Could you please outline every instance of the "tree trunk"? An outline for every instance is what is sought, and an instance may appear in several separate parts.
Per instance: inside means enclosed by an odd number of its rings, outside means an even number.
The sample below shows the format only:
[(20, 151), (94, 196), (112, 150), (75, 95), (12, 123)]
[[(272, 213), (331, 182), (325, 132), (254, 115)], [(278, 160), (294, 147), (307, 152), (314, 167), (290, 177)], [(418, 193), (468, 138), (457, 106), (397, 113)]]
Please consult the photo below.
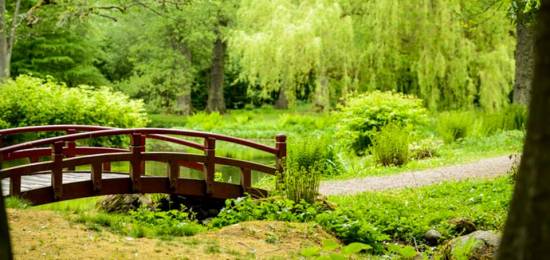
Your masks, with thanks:
[(541, 1), (542, 4), (538, 14), (537, 29), (537, 36), (535, 44), (535, 68), (532, 93), (530, 104), (528, 125), (526, 139), (518, 177), (510, 207), (510, 209), (498, 255), (498, 259), (547, 259), (550, 254), (550, 126), (547, 119), (550, 112), (550, 61), (550, 51), (548, 47), (550, 43), (550, 1)]
[(191, 92), (191, 91), (186, 91), (180, 95), (176, 97), (176, 113), (182, 115), (190, 115), (192, 112)]
[(286, 96), (284, 88), (281, 88), (279, 94), (278, 98), (275, 104), (275, 108), (280, 109), (288, 109), (288, 106), (289, 104), (287, 96)]
[(223, 92), (224, 82), (224, 65), (226, 48), (226, 44), (219, 35), (214, 44), (211, 74), (211, 83), (208, 91), (207, 112), (214, 112), (216, 111), (221, 113), (225, 112), (225, 104)]
[(325, 76), (319, 76), (316, 88), (315, 90), (314, 103), (316, 110), (321, 111), (325, 111), (329, 109), (330, 109), (330, 97), (329, 82), (327, 77)]
[(517, 43), (515, 53), (515, 65), (516, 69), (515, 74), (515, 80), (513, 94), (513, 103), (528, 105), (529, 102), (532, 85), (534, 66), (534, 27), (534, 23), (524, 22), (522, 20), (518, 20), (516, 25)]
[(0, 82), (4, 79), (9, 77), (9, 56), (8, 52), (9, 46), (8, 48), (9, 43), (8, 38), (8, 29), (6, 25), (6, 7), (5, 0), (0, 0)]
[(12, 259), (11, 243), (10, 239), (9, 230), (6, 211), (4, 201), (4, 197), (0, 197), (0, 259)]

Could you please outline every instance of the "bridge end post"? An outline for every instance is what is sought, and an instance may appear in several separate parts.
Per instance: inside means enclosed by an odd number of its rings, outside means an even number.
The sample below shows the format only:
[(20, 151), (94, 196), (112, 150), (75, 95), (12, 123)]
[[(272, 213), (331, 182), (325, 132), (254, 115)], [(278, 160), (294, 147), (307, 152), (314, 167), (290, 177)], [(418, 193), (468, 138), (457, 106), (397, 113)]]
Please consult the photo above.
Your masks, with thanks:
[(63, 151), (64, 141), (55, 142), (52, 146), (52, 159), (53, 163), (52, 170), (51, 183), (54, 193), (54, 197), (56, 200), (61, 198), (63, 194), (63, 174), (62, 161), (64, 156)]
[[(67, 141), (67, 148), (65, 152), (67, 158), (70, 158), (75, 156), (76, 148), (76, 142), (73, 140), (69, 140), (71, 141)], [(76, 129), (70, 128), (71, 129), (67, 129), (65, 133), (68, 135), (77, 133)], [(72, 166), (68, 168), (68, 170), (73, 171), (76, 169), (74, 168), (76, 167)]]
[(215, 175), (215, 138), (209, 137), (207, 137), (204, 144), (205, 148), (205, 154), (207, 158), (205, 163), (204, 170), (206, 186), (206, 194), (210, 196), (213, 192), (213, 190)]
[(141, 153), (145, 151), (145, 144), (144, 140), (145, 138), (142, 134), (138, 133), (133, 133), (131, 136), (131, 143), (130, 150), (132, 154), (132, 158), (130, 163), (131, 167), (130, 172), (130, 176), (132, 184), (132, 188), (133, 192), (141, 192), (141, 177), (144, 173), (144, 164), (141, 157)]
[(276, 139), (276, 148), (277, 152), (276, 157), (276, 168), (278, 176), (278, 180), (276, 184), (278, 188), (279, 187), (283, 179), (284, 173), (284, 167), (285, 159), (287, 155), (287, 146), (286, 139), (287, 139), (286, 135), (282, 134), (278, 134), (275, 139)]

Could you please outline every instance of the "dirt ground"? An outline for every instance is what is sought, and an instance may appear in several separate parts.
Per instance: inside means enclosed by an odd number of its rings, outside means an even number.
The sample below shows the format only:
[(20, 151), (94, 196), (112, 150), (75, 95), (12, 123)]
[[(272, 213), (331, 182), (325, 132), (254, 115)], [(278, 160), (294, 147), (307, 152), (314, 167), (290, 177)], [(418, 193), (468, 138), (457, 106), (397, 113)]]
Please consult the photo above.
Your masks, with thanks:
[(98, 231), (87, 230), (85, 226), (72, 223), (58, 213), (52, 211), (8, 209), (8, 216), (15, 259), (287, 259), (296, 257), (301, 248), (320, 244), (324, 240), (333, 238), (318, 226), (311, 224), (292, 223), (269, 221), (255, 221), (242, 223), (227, 227), (220, 230), (203, 233), (190, 237), (183, 237), (166, 240), (124, 237), (105, 231)]

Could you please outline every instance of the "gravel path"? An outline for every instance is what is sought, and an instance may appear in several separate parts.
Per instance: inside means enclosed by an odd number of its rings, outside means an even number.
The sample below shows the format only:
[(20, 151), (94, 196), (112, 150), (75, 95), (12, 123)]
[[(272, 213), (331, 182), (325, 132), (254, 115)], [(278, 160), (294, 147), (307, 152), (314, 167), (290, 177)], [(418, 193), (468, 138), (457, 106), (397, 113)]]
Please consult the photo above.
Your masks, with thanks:
[(505, 174), (510, 168), (512, 164), (512, 160), (507, 156), (484, 159), (472, 163), (418, 171), (408, 172), (387, 176), (367, 177), (336, 181), (325, 181), (320, 184), (320, 193), (324, 195), (336, 195), (353, 194), (368, 191), (375, 191), (389, 189), (416, 187), (423, 186), (448, 181), (453, 181), (476, 178), (493, 178)]

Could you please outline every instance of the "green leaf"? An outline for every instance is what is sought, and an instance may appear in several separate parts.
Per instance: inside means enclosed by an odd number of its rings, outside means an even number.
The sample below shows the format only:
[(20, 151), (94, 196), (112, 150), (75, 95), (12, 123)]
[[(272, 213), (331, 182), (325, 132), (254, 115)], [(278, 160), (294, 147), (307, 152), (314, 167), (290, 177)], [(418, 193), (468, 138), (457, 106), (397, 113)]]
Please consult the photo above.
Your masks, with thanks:
[(347, 254), (355, 254), (361, 252), (361, 251), (371, 249), (372, 247), (366, 244), (361, 243), (357, 242), (355, 242), (346, 246), (342, 249), (342, 253)]
[(307, 257), (319, 256), (321, 251), (321, 248), (317, 247), (309, 247), (301, 250), (300, 255)]
[(324, 251), (332, 251), (340, 247), (340, 246), (336, 241), (329, 239), (322, 241), (323, 246), (324, 247), (322, 247)]

